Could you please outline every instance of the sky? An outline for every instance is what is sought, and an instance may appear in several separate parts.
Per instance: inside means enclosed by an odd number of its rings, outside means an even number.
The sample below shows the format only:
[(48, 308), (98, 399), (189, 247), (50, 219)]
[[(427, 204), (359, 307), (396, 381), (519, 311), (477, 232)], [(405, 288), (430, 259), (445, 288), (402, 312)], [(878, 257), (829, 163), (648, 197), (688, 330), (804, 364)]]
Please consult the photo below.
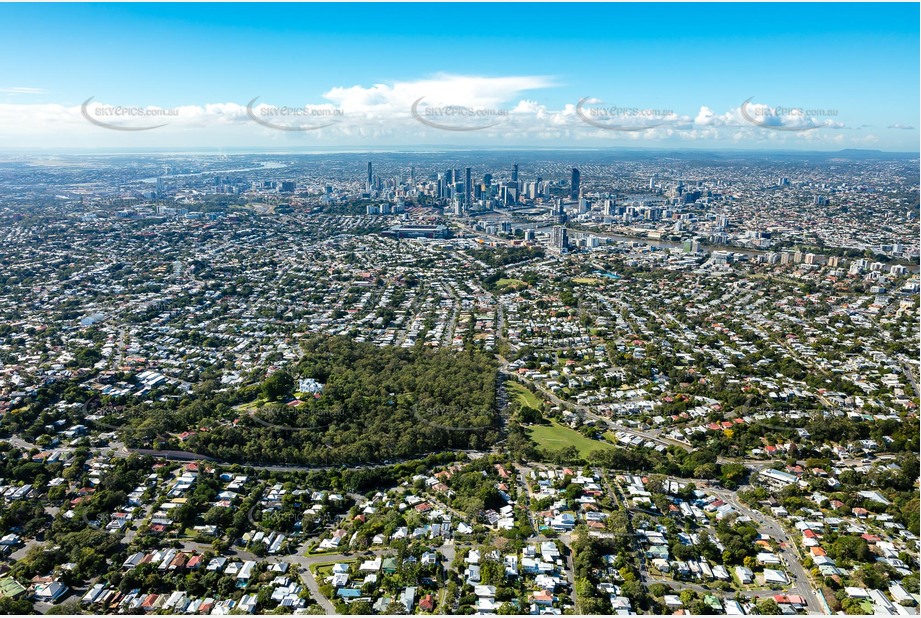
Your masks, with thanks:
[(649, 148), (800, 150), (869, 149), (908, 152), (919, 151), (919, 4), (836, 4), (233, 4), (0, 4), (0, 149), (261, 149), (295, 151), (467, 148)]

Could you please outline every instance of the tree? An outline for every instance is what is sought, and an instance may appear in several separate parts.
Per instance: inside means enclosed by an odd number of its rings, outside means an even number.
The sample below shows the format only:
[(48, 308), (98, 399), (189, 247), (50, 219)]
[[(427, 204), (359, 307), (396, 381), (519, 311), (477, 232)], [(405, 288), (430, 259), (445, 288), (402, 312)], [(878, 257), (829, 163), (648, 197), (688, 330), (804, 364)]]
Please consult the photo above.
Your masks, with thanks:
[(0, 597), (0, 614), (7, 615), (13, 615), (36, 614), (30, 602), (24, 599), (15, 600), (9, 597)]
[(866, 541), (860, 537), (848, 535), (840, 535), (828, 548), (828, 554), (833, 558), (837, 560), (849, 560), (859, 562), (871, 562), (873, 555)]
[(59, 605), (53, 606), (46, 611), (44, 615), (79, 615), (84, 613), (81, 610), (79, 599), (73, 598)]
[(350, 604), (349, 609), (349, 613), (352, 615), (371, 615), (373, 612), (372, 604), (367, 601), (357, 601)]
[(770, 598), (766, 598), (758, 601), (756, 604), (756, 610), (759, 615), (780, 615), (780, 608), (774, 599)]
[(277, 371), (272, 374), (263, 382), (262, 391), (264, 397), (270, 401), (276, 401), (290, 395), (294, 388), (294, 380), (288, 372), (284, 371)]

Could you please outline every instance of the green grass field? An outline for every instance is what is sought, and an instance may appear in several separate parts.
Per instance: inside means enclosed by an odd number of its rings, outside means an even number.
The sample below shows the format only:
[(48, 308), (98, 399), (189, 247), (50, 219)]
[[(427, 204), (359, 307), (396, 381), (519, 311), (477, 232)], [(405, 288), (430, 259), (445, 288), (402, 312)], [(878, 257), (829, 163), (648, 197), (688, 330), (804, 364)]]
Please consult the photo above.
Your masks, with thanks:
[(542, 407), (541, 400), (531, 391), (521, 384), (510, 380), (507, 383), (510, 393), (519, 403), (527, 407), (540, 411)]
[(496, 282), (496, 286), (501, 287), (524, 288), (530, 287), (528, 283), (522, 280), (518, 279), (504, 278), (500, 279)]
[(577, 277), (572, 279), (573, 282), (579, 284), (597, 284), (601, 283), (601, 279), (592, 277)]
[(603, 450), (614, 448), (613, 445), (588, 438), (576, 431), (555, 422), (550, 425), (534, 425), (528, 429), (531, 439), (541, 448), (551, 451), (557, 451), (573, 445), (579, 452), (580, 457), (584, 458), (594, 451)]

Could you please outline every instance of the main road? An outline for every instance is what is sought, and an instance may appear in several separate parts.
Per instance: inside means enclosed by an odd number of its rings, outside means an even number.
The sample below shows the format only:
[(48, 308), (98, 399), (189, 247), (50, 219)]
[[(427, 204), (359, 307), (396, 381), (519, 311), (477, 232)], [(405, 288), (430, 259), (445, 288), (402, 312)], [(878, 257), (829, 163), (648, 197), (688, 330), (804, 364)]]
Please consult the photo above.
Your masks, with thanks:
[(759, 531), (764, 533), (778, 540), (782, 547), (781, 558), (792, 574), (790, 590), (804, 599), (807, 610), (817, 613), (822, 613), (822, 607), (812, 586), (808, 575), (802, 564), (798, 549), (795, 540), (790, 539), (780, 523), (771, 517), (748, 507), (739, 501), (736, 492), (726, 490), (708, 489), (713, 493), (729, 504), (734, 508), (754, 521), (759, 527)]

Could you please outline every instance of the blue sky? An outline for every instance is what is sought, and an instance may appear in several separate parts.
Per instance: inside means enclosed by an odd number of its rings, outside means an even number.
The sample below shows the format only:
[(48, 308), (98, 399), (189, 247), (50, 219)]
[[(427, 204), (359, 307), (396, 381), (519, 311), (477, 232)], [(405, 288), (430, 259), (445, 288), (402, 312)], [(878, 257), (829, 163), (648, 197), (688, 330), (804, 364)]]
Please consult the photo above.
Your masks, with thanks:
[[(919, 5), (905, 4), (282, 4), (128, 4), (0, 5), (0, 143), (10, 146), (184, 146), (373, 147), (454, 144), (469, 146), (663, 146), (830, 150), (849, 147), (918, 151), (919, 138)], [(163, 128), (141, 131), (108, 130), (81, 117), (80, 106), (91, 96), (94, 105), (178, 108)], [(409, 106), (420, 97), (437, 109), (455, 105), (484, 114), (505, 114), (495, 128), (479, 118), (452, 119), (433, 128), (411, 116)], [(262, 125), (252, 120), (245, 106), (256, 96), (261, 106), (300, 106), (342, 115), (320, 130), (317, 117), (284, 118)], [(114, 126), (147, 127), (158, 123), (136, 117), (111, 119)], [(596, 106), (601, 126), (585, 122), (585, 110)], [(108, 119), (93, 107), (94, 118)], [(258, 117), (273, 118), (260, 108)]]

